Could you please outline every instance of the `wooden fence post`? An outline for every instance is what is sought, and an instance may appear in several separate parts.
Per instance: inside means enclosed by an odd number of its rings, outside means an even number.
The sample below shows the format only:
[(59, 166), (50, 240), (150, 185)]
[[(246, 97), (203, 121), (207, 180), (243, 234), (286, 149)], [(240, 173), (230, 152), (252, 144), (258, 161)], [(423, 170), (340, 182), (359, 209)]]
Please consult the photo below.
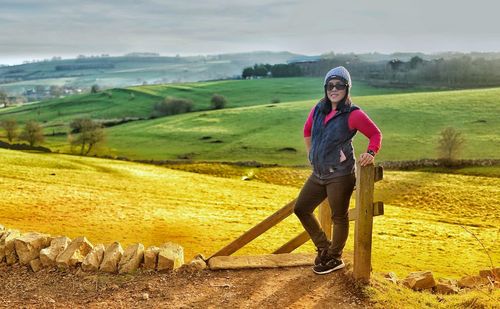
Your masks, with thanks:
[(357, 163), (356, 196), (356, 205), (357, 217), (355, 222), (354, 245), (354, 261), (353, 272), (354, 278), (361, 281), (368, 282), (370, 278), (371, 266), (371, 256), (372, 238), (373, 218), (374, 212), (373, 199), (375, 176), (375, 170), (374, 165), (370, 165), (362, 167)]
[(319, 205), (318, 216), (320, 224), (326, 235), (327, 239), (331, 241), (333, 232), (332, 218), (331, 209), (327, 198)]

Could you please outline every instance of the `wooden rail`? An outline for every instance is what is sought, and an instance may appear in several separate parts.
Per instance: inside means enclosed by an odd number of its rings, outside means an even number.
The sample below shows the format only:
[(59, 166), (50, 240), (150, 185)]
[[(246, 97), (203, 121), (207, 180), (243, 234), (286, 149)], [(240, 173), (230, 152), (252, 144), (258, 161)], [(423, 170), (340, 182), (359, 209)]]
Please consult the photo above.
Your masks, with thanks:
[(310, 238), (309, 234), (305, 231), (304, 231), (296, 237), (291, 240), (273, 252), (275, 254), (289, 253), (291, 252), (302, 245), (307, 242)]
[(223, 256), (230, 255), (235, 252), (254, 239), (293, 213), (296, 200), (293, 200), (269, 217), (246, 232), (238, 238), (211, 256)]

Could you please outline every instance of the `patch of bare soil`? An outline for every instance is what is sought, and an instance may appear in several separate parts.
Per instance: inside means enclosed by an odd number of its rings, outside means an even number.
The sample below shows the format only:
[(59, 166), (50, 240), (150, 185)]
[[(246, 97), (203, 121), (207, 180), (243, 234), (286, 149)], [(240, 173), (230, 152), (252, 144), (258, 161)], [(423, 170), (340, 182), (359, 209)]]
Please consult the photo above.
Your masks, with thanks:
[(350, 278), (345, 269), (327, 275), (319, 276), (314, 274), (310, 267), (298, 267), (267, 269), (211, 271), (207, 270), (197, 272), (179, 271), (167, 273), (138, 273), (134, 275), (115, 275), (83, 273), (79, 271), (62, 272), (54, 269), (45, 269), (35, 274), (24, 266), (16, 265), (12, 266), (0, 265), (0, 308), (122, 308), (126, 307), (141, 308), (356, 308), (364, 308), (371, 305)]

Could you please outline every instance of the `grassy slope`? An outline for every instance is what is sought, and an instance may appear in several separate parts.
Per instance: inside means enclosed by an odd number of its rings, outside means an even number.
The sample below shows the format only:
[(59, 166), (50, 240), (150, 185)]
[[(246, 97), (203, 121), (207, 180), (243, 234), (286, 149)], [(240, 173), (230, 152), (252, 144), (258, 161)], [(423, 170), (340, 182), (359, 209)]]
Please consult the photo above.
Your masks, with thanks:
[[(146, 245), (158, 245), (167, 241), (176, 241), (185, 247), (186, 259), (199, 252), (211, 254), (228, 242), (230, 238), (251, 226), (277, 208), (285, 204), (296, 194), (295, 189), (260, 183), (238, 181), (218, 178), (151, 166), (118, 161), (49, 154), (33, 154), (0, 149), (2, 160), (0, 164), (1, 183), (0, 222), (8, 227), (67, 235), (73, 238), (79, 235), (86, 235), (93, 243), (102, 242), (107, 243), (118, 240), (127, 245), (139, 240)], [(268, 241), (276, 237), (284, 241), (288, 236), (283, 226)], [(297, 222), (286, 227), (296, 231), (300, 226)], [(259, 246), (254, 244), (249, 250), (255, 250)], [(224, 229), (215, 228), (224, 225)]]
[[(302, 136), (303, 121), (316, 100), (299, 101), (319, 96), (317, 86), (322, 80), (309, 78), (293, 78), (239, 81), (230, 81), (138, 87), (129, 89), (115, 89), (111, 99), (102, 94), (73, 97), (0, 111), (0, 119), (14, 118), (23, 121), (33, 118), (45, 123), (47, 133), (66, 131), (67, 123), (72, 119), (86, 115), (101, 119), (121, 118), (129, 116), (148, 117), (154, 103), (164, 96), (188, 97), (194, 101), (196, 109), (207, 109), (212, 93), (220, 93), (228, 96), (230, 109), (215, 111), (206, 111), (126, 124), (108, 129), (108, 148), (100, 151), (104, 154), (109, 153), (137, 159), (175, 159), (181, 156), (201, 160), (255, 160), (269, 163), (306, 164)], [(500, 122), (497, 117), (500, 107), (496, 99), (500, 94), (500, 88), (424, 93), (377, 95), (381, 90), (356, 84), (354, 91), (354, 102), (366, 110), (380, 127), (384, 135), (383, 149), (378, 160), (406, 160), (435, 157), (438, 134), (443, 127), (452, 126), (462, 131), (467, 139), (462, 158), (499, 158), (497, 147), (499, 139)], [(48, 137), (47, 145), (52, 148), (68, 151), (66, 136)], [(366, 147), (366, 139), (359, 134), (356, 140), (356, 146), (359, 152)], [(269, 104), (273, 97), (287, 103)], [(135, 93), (135, 100), (130, 100), (129, 92)], [(297, 151), (279, 151), (288, 147)], [(208, 135), (211, 139), (199, 140)]]
[[(233, 109), (194, 113), (141, 122), (132, 123), (109, 129), (108, 145), (117, 153), (133, 158), (170, 159), (186, 154), (197, 160), (216, 160), (223, 161), (254, 160), (271, 163), (294, 164), (306, 164), (302, 135), (303, 122), (315, 101), (302, 101)], [(440, 130), (447, 126), (452, 126), (463, 132), (467, 141), (463, 153), (463, 158), (499, 158), (497, 146), (500, 142), (500, 120), (496, 116), (500, 111), (500, 106), (496, 99), (500, 94), (500, 88), (493, 89), (387, 95), (356, 97), (355, 102), (365, 110), (380, 127), (384, 136), (383, 148), (377, 160), (407, 160), (425, 158), (435, 158), (437, 141)], [(358, 151), (366, 148), (367, 140), (359, 133), (355, 141)], [(279, 151), (286, 147), (296, 148), (297, 152)], [(200, 140), (203, 136), (210, 136), (212, 139)], [(223, 143), (212, 143), (218, 139)]]
[[(49, 100), (34, 104), (0, 110), (0, 120), (12, 118), (22, 123), (32, 119), (44, 123), (45, 127), (51, 128), (55, 125), (59, 126), (66, 124), (74, 118), (85, 116), (97, 119), (110, 119), (128, 117), (150, 117), (155, 103), (168, 96), (185, 98), (193, 101), (195, 110), (205, 110), (210, 108), (210, 99), (214, 93), (222, 94), (228, 98), (228, 108), (265, 104), (277, 98), (283, 102), (310, 99), (318, 97), (321, 93), (321, 89), (317, 89), (323, 80), (315, 78), (279, 78), (273, 79), (247, 80), (243, 81), (239, 80), (157, 85), (132, 87), (124, 89), (119, 88), (107, 90), (106, 93), (112, 93), (111, 98), (104, 93), (76, 95), (60, 99)], [(353, 93), (358, 96), (397, 92), (402, 90), (384, 89), (378, 89), (359, 83)], [(66, 127), (60, 127), (58, 131), (65, 131)], [(132, 92), (135, 97), (132, 101), (130, 97)]]
[[(301, 181), (308, 175), (307, 169), (286, 175), (296, 180), (291, 186), (266, 183), (259, 181), (241, 181), (240, 176), (222, 178), (127, 162), (51, 154), (33, 154), (14, 151), (0, 150), (1, 157), (0, 172), (3, 176), (0, 188), (0, 222), (7, 226), (75, 237), (84, 234), (94, 242), (108, 242), (119, 240), (126, 244), (140, 241), (150, 245), (172, 240), (185, 245), (187, 258), (200, 251), (208, 255), (297, 196)], [(488, 260), (479, 243), (458, 224), (463, 225), (478, 235), (491, 253), (496, 265), (500, 259), (500, 252), (495, 244), (500, 222), (497, 197), (499, 193), (500, 179), (480, 177), (414, 172), (387, 172), (383, 181), (376, 185), (376, 200), (382, 199), (386, 205), (386, 214), (375, 219), (374, 238), (375, 269), (382, 271), (392, 270), (401, 275), (410, 270), (431, 269), (439, 275), (465, 274), (487, 267)], [(240, 253), (261, 253), (268, 252), (302, 231), (299, 221), (292, 216), (252, 243)], [(275, 170), (270, 182), (279, 181), (285, 175)], [(352, 250), (352, 234), (347, 249)], [(301, 250), (312, 250), (310, 244)]]
[[(174, 241), (184, 246), (187, 260), (200, 251), (208, 256), (298, 195), (297, 184), (307, 176), (307, 170), (281, 170), (290, 172), (286, 177), (276, 169), (262, 170), (263, 178), (280, 183), (287, 177), (297, 182), (291, 185), (275, 185), (258, 181), (241, 181), (240, 176), (223, 178), (172, 170), (153, 166), (117, 161), (50, 154), (37, 154), (0, 150), (1, 157), (0, 172), (3, 176), (0, 185), (0, 222), (8, 227), (45, 232), (55, 235), (62, 234), (74, 237), (85, 235), (95, 244), (119, 240), (124, 246), (138, 241), (148, 245), (158, 245), (167, 241)], [(455, 278), (489, 267), (488, 257), (478, 242), (458, 224), (463, 224), (483, 242), (497, 266), (500, 260), (498, 241), (498, 227), (500, 223), (497, 197), (500, 187), (499, 178), (490, 178), (415, 172), (387, 172), (383, 181), (376, 184), (377, 199), (381, 198), (386, 204), (385, 216), (375, 218), (373, 240), (373, 267), (375, 272), (394, 271), (401, 279), (411, 271), (431, 269), (438, 278), (443, 276)], [(299, 233), (302, 229), (297, 219), (292, 215), (287, 220), (273, 228), (241, 250), (237, 254), (251, 254), (268, 253)], [(383, 286), (398, 301), (404, 304), (406, 290)], [(425, 299), (411, 293), (410, 303), (418, 304)], [(308, 242), (298, 252), (313, 252), (312, 244)], [(397, 301), (378, 295), (389, 307)], [(346, 249), (353, 250), (353, 227)], [(260, 169), (256, 174), (256, 180), (260, 178)]]
[[(319, 78), (275, 78), (271, 79), (262, 79), (238, 81), (233, 81), (205, 82), (165, 85), (159, 85), (132, 87), (131, 89), (162, 97), (171, 96), (188, 98), (192, 100), (202, 108), (209, 108), (209, 102), (212, 94), (216, 93), (223, 94), (229, 101), (228, 107), (237, 107), (266, 104), (271, 103), (273, 99), (278, 99), (282, 102), (287, 102), (318, 98), (322, 96), (322, 90), (321, 86), (323, 79)], [(357, 83), (353, 89), (353, 95), (360, 96), (393, 93), (407, 92), (412, 90), (386, 89), (374, 88), (362, 83)]]
[[(145, 93), (122, 89), (113, 89), (111, 99), (104, 93), (77, 95), (55, 100), (50, 100), (41, 102), (3, 110), (0, 114), (0, 119), (15, 119), (21, 124), (29, 120), (35, 120), (44, 124), (47, 133), (51, 133), (53, 129), (57, 132), (66, 132), (68, 123), (75, 118), (84, 117), (90, 117), (94, 119), (111, 119), (129, 117), (149, 117), (154, 103), (158, 102), (160, 98)], [(130, 101), (130, 93), (135, 94), (135, 99)]]

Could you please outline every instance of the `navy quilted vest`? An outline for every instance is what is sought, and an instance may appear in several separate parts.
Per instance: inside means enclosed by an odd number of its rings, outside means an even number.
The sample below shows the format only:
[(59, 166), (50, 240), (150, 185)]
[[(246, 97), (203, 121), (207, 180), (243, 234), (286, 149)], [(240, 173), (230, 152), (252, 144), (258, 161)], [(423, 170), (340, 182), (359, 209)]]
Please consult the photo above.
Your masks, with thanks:
[[(348, 118), (351, 111), (359, 109), (348, 100), (340, 106), (333, 118), (324, 125), (324, 120), (326, 116), (322, 111), (321, 104), (331, 104), (322, 100), (316, 106), (313, 116), (313, 120), (311, 142), (311, 148), (309, 154), (309, 159), (313, 167), (313, 173), (319, 178), (323, 180), (330, 179), (355, 173), (355, 157), (352, 140), (358, 130), (350, 130), (348, 124)], [(342, 157), (341, 153), (345, 154)]]

